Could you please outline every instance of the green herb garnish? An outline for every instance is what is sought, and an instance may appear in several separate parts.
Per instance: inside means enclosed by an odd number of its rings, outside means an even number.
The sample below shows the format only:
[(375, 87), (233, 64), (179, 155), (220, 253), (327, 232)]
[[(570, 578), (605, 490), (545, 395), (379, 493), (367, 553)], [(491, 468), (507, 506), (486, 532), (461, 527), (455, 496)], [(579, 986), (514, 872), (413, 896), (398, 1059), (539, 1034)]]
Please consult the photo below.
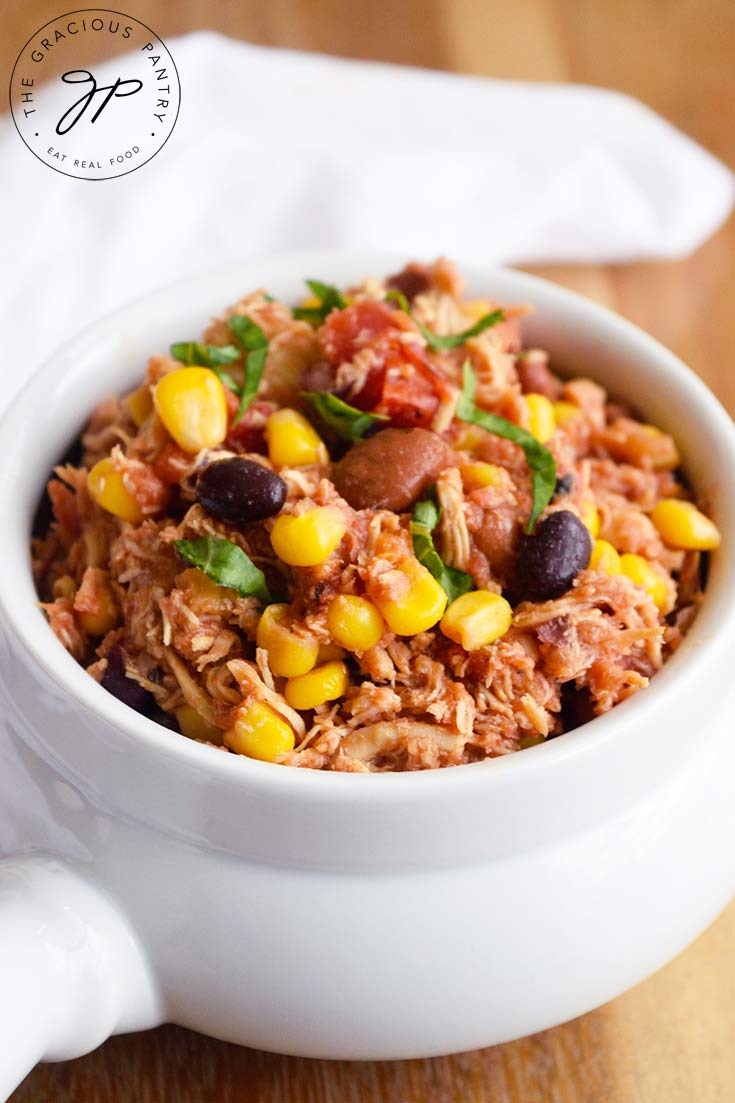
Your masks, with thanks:
[[(414, 319), (415, 324), (432, 350), (441, 351), (459, 347), (467, 340), (479, 334), (505, 320), (504, 310), (497, 309), (483, 316), (467, 330), (454, 334), (438, 335)], [(406, 297), (401, 291), (395, 289), (388, 292), (386, 296), (387, 301), (395, 302), (405, 313), (411, 315), (410, 306)]]
[(425, 499), (415, 504), (410, 525), (414, 553), (421, 564), (426, 567), (443, 588), (450, 603), (463, 594), (475, 589), (473, 578), (468, 574), (445, 564), (436, 549), (431, 534), (439, 522), (442, 511), (432, 499)]
[(302, 392), (320, 417), (340, 438), (354, 443), (362, 440), (367, 430), (376, 423), (390, 421), (387, 416), (370, 413), (351, 406), (330, 392)]
[(181, 342), (170, 345), (170, 355), (187, 366), (203, 366), (208, 368), (216, 374), (223, 384), (236, 394), (240, 394), (240, 388), (230, 373), (223, 367), (240, 359), (242, 351), (232, 345), (222, 346), (207, 345), (199, 342)]
[[(233, 345), (219, 346), (208, 345), (198, 342), (179, 342), (170, 346), (170, 354), (186, 366), (202, 366), (210, 368), (218, 377), (240, 400), (232, 425), (236, 425), (255, 398), (265, 368), (269, 342), (262, 329), (248, 317), (237, 315), (228, 320), (228, 325), (242, 348)], [(244, 380), (242, 388), (223, 367), (241, 359), (244, 351)]]
[(239, 392), (240, 402), (232, 424), (234, 428), (255, 398), (265, 368), (268, 351), (268, 339), (262, 329), (247, 316), (237, 315), (229, 319), (228, 325), (245, 352), (244, 381), (242, 388)]
[(480, 334), (490, 328), (505, 320), (505, 315), (503, 309), (497, 309), (483, 316), (472, 326), (463, 332), (441, 336), (435, 334), (419, 323), (419, 328), (432, 350), (445, 350), (460, 347), (467, 340)]
[(295, 318), (306, 321), (315, 326), (320, 326), (334, 309), (343, 309), (348, 305), (346, 299), (337, 288), (314, 279), (310, 279), (305, 281), (311, 292), (320, 300), (319, 307), (297, 307), (292, 310)]
[(556, 464), (552, 453), (530, 433), (506, 419), (478, 408), (475, 404), (476, 379), (469, 362), (465, 362), (463, 369), (463, 389), (455, 412), (457, 418), (476, 425), (494, 434), (514, 442), (522, 448), (531, 473), (532, 485), (532, 508), (524, 531), (531, 533), (538, 518), (553, 496), (556, 479)]
[(175, 540), (175, 546), (180, 555), (219, 585), (234, 589), (242, 596), (256, 596), (263, 604), (269, 604), (272, 600), (263, 573), (240, 547), (227, 539), (208, 536), (189, 540)]
[(202, 366), (210, 368), (214, 368), (232, 363), (240, 358), (240, 350), (233, 345), (221, 346), (208, 345), (198, 342), (180, 342), (170, 345), (170, 352), (171, 356), (186, 366)]
[(229, 372), (218, 366), (212, 366), (210, 370), (214, 372), (223, 384), (236, 395), (240, 395), (240, 386)]

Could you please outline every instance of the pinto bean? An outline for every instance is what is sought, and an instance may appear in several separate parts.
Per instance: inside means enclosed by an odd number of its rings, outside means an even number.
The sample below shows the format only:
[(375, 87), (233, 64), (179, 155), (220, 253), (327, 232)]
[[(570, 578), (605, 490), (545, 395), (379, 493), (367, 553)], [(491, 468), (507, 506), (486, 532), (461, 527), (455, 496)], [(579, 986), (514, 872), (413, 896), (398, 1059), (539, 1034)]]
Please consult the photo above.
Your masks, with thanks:
[(473, 532), (474, 540), (478, 549), (487, 559), (493, 579), (505, 586), (513, 580), (517, 547), (522, 531), (522, 525), (514, 498), (508, 496), (482, 512), (480, 525)]
[(354, 509), (387, 509), (396, 512), (406, 511), (441, 471), (451, 463), (452, 453), (448, 446), (436, 433), (420, 428), (408, 429), (388, 428), (355, 445), (332, 469), (332, 481), (341, 494)]
[(319, 392), (326, 391), (331, 392), (336, 390), (336, 368), (327, 361), (322, 360), (306, 367), (302, 375), (301, 384), (303, 390)]
[(548, 356), (544, 351), (530, 348), (527, 353), (516, 360), (516, 371), (524, 394), (533, 393), (544, 395), (553, 401), (559, 398), (561, 390), (561, 384), (559, 380), (550, 370), (548, 366)]
[(399, 272), (387, 278), (386, 285), (389, 289), (400, 291), (410, 303), (417, 295), (429, 290), (432, 285), (431, 272), (429, 266), (414, 262), (410, 262)]

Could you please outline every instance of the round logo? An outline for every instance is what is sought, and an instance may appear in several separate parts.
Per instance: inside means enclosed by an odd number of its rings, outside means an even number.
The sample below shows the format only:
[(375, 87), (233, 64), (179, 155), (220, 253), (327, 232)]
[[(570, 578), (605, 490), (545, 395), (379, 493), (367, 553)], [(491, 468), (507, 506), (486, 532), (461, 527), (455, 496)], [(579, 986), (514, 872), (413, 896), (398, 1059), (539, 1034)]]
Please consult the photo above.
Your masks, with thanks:
[(180, 103), (180, 85), (174, 61), (162, 40), (141, 21), (117, 11), (93, 8), (76, 11), (57, 17), (35, 32), (20, 52), (10, 79), (10, 107), (17, 130), (30, 151), (48, 166), (66, 175), (87, 180), (104, 180), (127, 174), (148, 162), (165, 144), (175, 125)]

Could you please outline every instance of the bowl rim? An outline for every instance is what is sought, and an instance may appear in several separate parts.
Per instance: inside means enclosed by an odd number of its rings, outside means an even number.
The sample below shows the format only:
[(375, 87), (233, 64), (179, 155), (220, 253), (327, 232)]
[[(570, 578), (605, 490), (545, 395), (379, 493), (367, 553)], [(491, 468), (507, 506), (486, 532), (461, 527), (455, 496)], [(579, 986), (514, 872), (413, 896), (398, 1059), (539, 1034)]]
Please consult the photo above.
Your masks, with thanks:
[[(735, 570), (719, 562), (717, 584), (710, 578), (702, 606), (680, 649), (670, 657), (644, 692), (620, 703), (609, 712), (560, 737), (518, 752), (452, 769), (357, 774), (284, 767), (235, 755), (186, 739), (128, 708), (94, 681), (55, 638), (39, 609), (39, 618), (25, 618), (11, 597), (12, 571), (0, 572), (0, 616), (20, 644), (57, 687), (100, 720), (147, 750), (198, 769), (206, 769), (213, 782), (220, 778), (262, 788), (275, 795), (296, 792), (307, 800), (311, 792), (321, 800), (346, 796), (362, 801), (379, 791), (382, 799), (390, 794), (400, 799), (436, 788), (500, 784), (521, 774), (561, 768), (577, 757), (600, 753), (622, 728), (647, 722), (664, 703), (661, 699), (684, 679), (690, 681), (720, 643), (735, 609)], [(667, 382), (681, 393), (682, 402), (695, 402), (698, 414), (723, 445), (731, 467), (735, 471), (735, 427), (726, 411), (702, 380), (675, 355), (647, 333), (609, 309), (547, 279), (507, 267), (459, 260), (458, 267), (474, 281), (498, 279), (516, 286), (520, 297), (538, 292), (546, 301), (577, 313), (593, 330), (631, 340), (667, 373)], [(127, 317), (176, 292), (203, 290), (208, 280), (248, 277), (261, 266), (277, 264), (301, 275), (312, 268), (323, 273), (331, 266), (347, 266), (364, 272), (392, 270), (406, 261), (394, 253), (337, 249), (269, 254), (188, 277), (141, 295), (91, 323), (49, 356), (22, 387), (0, 421), (0, 437), (16, 427), (18, 407), (27, 406), (53, 372), (56, 359), (70, 355)], [(15, 566), (30, 575), (30, 559)], [(5, 498), (0, 493), (0, 526)]]

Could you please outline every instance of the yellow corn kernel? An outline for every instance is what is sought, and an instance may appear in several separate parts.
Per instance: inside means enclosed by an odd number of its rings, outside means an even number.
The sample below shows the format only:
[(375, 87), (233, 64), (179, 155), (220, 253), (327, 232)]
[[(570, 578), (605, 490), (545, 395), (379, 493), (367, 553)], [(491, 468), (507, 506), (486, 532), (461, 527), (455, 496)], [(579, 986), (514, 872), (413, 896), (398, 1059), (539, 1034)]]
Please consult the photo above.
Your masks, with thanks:
[(343, 648), (332, 642), (320, 643), (317, 660), (317, 665), (333, 661), (346, 659), (347, 655), (347, 651)]
[(318, 309), (321, 305), (321, 300), (316, 294), (310, 294), (302, 299), (300, 306), (305, 309)]
[(81, 628), (88, 636), (97, 637), (103, 637), (114, 628), (118, 620), (117, 609), (113, 606), (108, 607), (105, 604), (105, 608), (95, 613), (88, 612), (78, 613), (76, 618)]
[(338, 509), (328, 506), (312, 508), (299, 515), (283, 514), (277, 518), (271, 531), (271, 543), (278, 557), (284, 562), (293, 566), (305, 567), (319, 565), (328, 558), (341, 542), (347, 527), (343, 516)]
[(460, 466), (460, 472), (464, 488), (469, 491), (489, 486), (502, 486), (505, 482), (505, 474), (503, 469), (495, 465), (481, 461), (476, 461)]
[(467, 301), (461, 304), (462, 313), (477, 321), (490, 312), (492, 308), (490, 302), (485, 299), (477, 299)]
[(600, 520), (598, 511), (592, 502), (588, 499), (584, 499), (580, 506), (580, 518), (592, 536), (593, 540), (597, 538), (600, 528)]
[(95, 502), (108, 512), (122, 520), (138, 524), (143, 518), (142, 510), (137, 500), (125, 487), (122, 473), (115, 468), (110, 457), (105, 457), (94, 465), (88, 474), (88, 485), (90, 493)]
[(612, 544), (605, 540), (597, 539), (594, 543), (590, 557), (589, 568), (612, 576), (620, 574), (622, 570), (620, 560), (620, 555)]
[(581, 411), (579, 407), (572, 403), (562, 400), (553, 402), (553, 408), (555, 419), (557, 425), (564, 425), (575, 419), (581, 415)]
[(399, 564), (394, 573), (402, 575), (408, 584), (404, 592), (398, 597), (377, 602), (378, 607), (389, 628), (398, 635), (409, 636), (426, 631), (437, 623), (444, 613), (447, 602), (447, 596), (440, 585), (427, 569), (414, 558), (408, 558)]
[(329, 701), (339, 699), (344, 693), (348, 684), (348, 671), (344, 662), (332, 661), (324, 664), (303, 675), (289, 680), (285, 685), (284, 695), (288, 704), (293, 708), (300, 710), (309, 710)]
[(649, 467), (656, 471), (663, 470), (674, 470), (680, 463), (680, 456), (674, 438), (654, 425), (629, 421), (625, 431), (621, 454), (617, 458), (638, 466)]
[(155, 407), (166, 429), (176, 442), (185, 452), (196, 453), (203, 449), (216, 447), (226, 438), (228, 426), (228, 409), (223, 385), (215, 373), (204, 367), (184, 367), (163, 376), (155, 388), (154, 397)]
[(175, 710), (175, 716), (182, 734), (188, 738), (201, 742), (222, 744), (222, 730), (210, 723), (190, 705), (186, 704)]
[(311, 424), (296, 410), (284, 408), (275, 412), (268, 417), (265, 428), (265, 436), (268, 446), (269, 458), (276, 468), (300, 466), (328, 462), (329, 457), (323, 441)]
[(630, 553), (626, 553), (620, 556), (620, 565), (622, 574), (629, 578), (632, 582), (645, 588), (651, 596), (659, 610), (662, 611), (667, 607), (669, 594), (664, 577), (655, 570), (651, 563), (642, 556)]
[(547, 443), (553, 435), (556, 427), (554, 407), (550, 400), (545, 395), (534, 393), (527, 393), (525, 399), (529, 416), (529, 432), (541, 443)]
[(688, 550), (712, 550), (718, 547), (721, 541), (720, 533), (714, 523), (691, 502), (677, 499), (662, 499), (656, 505), (651, 514), (651, 519), (664, 542), (670, 547)]
[(379, 610), (369, 599), (355, 595), (338, 595), (330, 605), (327, 615), (327, 627), (336, 641), (351, 652), (364, 652), (376, 645), (385, 631), (385, 626)]
[(471, 452), (475, 450), (481, 443), (487, 439), (486, 431), (476, 426), (461, 422), (452, 443), (454, 450)]
[(257, 626), (256, 635), (257, 646), (267, 650), (270, 669), (276, 676), (287, 677), (295, 677), (306, 673), (314, 667), (317, 661), (319, 652), (319, 644), (316, 638), (296, 634), (292, 628), (291, 608), (285, 604), (270, 604), (264, 611)]
[(237, 592), (231, 588), (221, 586), (213, 581), (198, 568), (192, 567), (186, 569), (176, 576), (176, 588), (187, 590), (196, 604), (204, 611), (220, 611), (222, 599), (229, 599), (237, 600), (238, 596)]
[[(97, 579), (93, 590), (95, 611), (75, 608), (75, 614), (78, 624), (87, 635), (94, 637), (103, 637), (117, 625), (119, 618), (119, 607), (108, 577), (100, 568), (87, 568), (87, 573), (96, 571)], [(83, 598), (84, 586), (77, 593), (78, 597)]]
[(123, 400), (136, 426), (139, 428), (143, 425), (153, 410), (153, 399), (149, 385), (144, 384), (129, 393)]
[(293, 750), (295, 743), (294, 732), (290, 725), (270, 707), (260, 701), (255, 701), (239, 712), (232, 727), (224, 733), (224, 744), (236, 753), (264, 761), (274, 761), (277, 755)]
[(75, 595), (77, 587), (76, 583), (71, 575), (63, 575), (54, 581), (52, 588), (52, 594), (54, 598), (64, 598), (73, 599)]
[(479, 590), (461, 595), (450, 604), (441, 621), (440, 628), (443, 633), (467, 651), (472, 651), (489, 644), (503, 636), (508, 630), (512, 622), (512, 607), (501, 595), (483, 590)]

